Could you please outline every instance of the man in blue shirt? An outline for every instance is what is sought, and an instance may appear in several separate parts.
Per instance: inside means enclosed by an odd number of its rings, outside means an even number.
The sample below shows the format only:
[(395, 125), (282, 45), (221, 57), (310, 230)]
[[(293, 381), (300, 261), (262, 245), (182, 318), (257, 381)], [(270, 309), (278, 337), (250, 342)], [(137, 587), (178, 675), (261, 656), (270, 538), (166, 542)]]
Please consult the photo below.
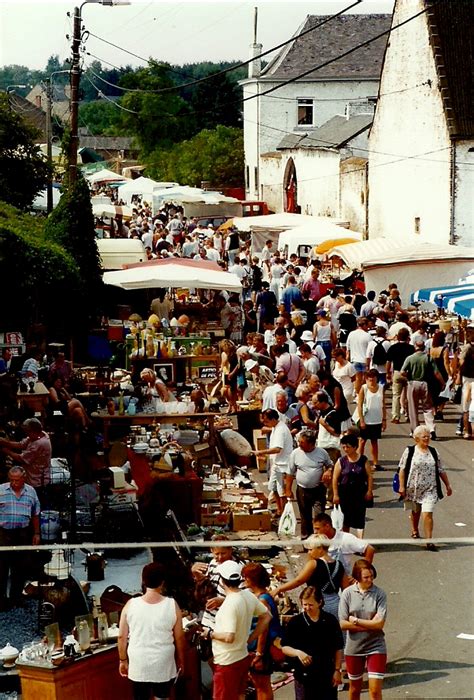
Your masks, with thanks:
[[(0, 546), (7, 546), (12, 547), (31, 544), (36, 545), (40, 544), (40, 524), (39, 520), (40, 504), (35, 489), (25, 483), (26, 472), (22, 467), (14, 466), (8, 472), (9, 482), (0, 485)], [(28, 559), (28, 555), (24, 552), (5, 551), (0, 553), (0, 611), (16, 606), (21, 605), (21, 596), (26, 576), (25, 563)], [(10, 572), (10, 595), (7, 599), (7, 585)]]
[(297, 285), (295, 277), (292, 275), (288, 277), (288, 286), (284, 290), (281, 299), (281, 303), (284, 307), (284, 310), (288, 313), (290, 313), (292, 309), (291, 307), (295, 300), (299, 309), (303, 304), (303, 298), (300, 290)]

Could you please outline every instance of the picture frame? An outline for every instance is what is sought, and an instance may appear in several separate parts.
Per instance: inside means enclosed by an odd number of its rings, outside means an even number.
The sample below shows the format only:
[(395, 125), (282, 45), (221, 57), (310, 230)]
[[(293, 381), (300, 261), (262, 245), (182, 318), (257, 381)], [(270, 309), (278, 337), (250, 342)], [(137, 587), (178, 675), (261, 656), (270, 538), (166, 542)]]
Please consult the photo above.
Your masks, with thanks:
[(175, 383), (175, 370), (174, 363), (170, 362), (160, 362), (154, 364), (153, 368), (158, 378), (162, 379), (167, 386)]

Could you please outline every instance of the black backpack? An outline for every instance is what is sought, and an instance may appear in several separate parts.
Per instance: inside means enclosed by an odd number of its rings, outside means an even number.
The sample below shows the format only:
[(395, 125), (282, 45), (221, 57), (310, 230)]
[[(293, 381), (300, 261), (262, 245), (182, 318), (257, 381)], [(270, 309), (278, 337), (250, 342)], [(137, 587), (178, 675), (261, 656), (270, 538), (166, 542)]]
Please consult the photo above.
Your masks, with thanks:
[(376, 343), (373, 354), (373, 364), (378, 365), (384, 365), (387, 361), (387, 352), (383, 345), (384, 339), (374, 339), (375, 344)]

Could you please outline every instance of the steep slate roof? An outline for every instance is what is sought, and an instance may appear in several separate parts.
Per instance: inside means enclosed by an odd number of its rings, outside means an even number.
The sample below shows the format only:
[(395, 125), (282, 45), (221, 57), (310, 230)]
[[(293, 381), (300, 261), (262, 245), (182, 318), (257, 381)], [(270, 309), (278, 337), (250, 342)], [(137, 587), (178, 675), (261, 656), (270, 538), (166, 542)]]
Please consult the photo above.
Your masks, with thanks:
[(128, 150), (132, 149), (133, 138), (129, 137), (115, 137), (93, 136), (83, 136), (81, 135), (79, 140), (80, 146), (91, 149), (112, 150)]
[[(283, 49), (278, 56), (269, 63), (261, 73), (262, 78), (275, 78), (283, 80), (295, 77), (299, 74), (326, 61), (331, 59), (390, 28), (392, 15), (388, 14), (346, 14), (332, 19), (321, 27), (298, 39)], [(379, 79), (388, 34), (366, 46), (302, 79), (305, 80), (338, 79)], [(308, 15), (304, 23), (295, 34), (295, 38), (303, 31), (319, 24), (329, 16)]]
[(46, 115), (44, 111), (33, 104), (23, 97), (13, 92), (9, 92), (8, 98), (11, 109), (25, 120), (30, 125), (39, 130), (40, 134), (35, 140), (35, 143), (39, 143), (44, 142), (46, 135)]
[(289, 134), (284, 137), (277, 147), (277, 149), (312, 148), (340, 148), (353, 138), (369, 128), (373, 120), (373, 114), (364, 114), (360, 115), (356, 115), (348, 119), (339, 115), (332, 118), (320, 127), (311, 131), (311, 133), (302, 135), (294, 134)]
[(430, 39), (437, 70), (448, 127), (451, 138), (474, 138), (474, 6), (472, 0), (439, 0), (435, 3), (431, 0), (425, 0), (425, 4), (428, 8), (427, 17)]

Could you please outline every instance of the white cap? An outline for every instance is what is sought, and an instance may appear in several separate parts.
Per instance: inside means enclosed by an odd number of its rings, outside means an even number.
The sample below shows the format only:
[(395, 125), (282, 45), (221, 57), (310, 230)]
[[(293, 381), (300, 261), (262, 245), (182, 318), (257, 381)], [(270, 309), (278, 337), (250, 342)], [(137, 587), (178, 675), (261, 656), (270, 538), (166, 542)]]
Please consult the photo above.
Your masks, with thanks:
[(223, 563), (217, 567), (217, 573), (226, 581), (231, 582), (236, 584), (240, 583), (241, 579), (241, 575), (242, 565), (232, 560), (228, 560)]
[(258, 366), (258, 362), (256, 360), (252, 359), (249, 359), (245, 361), (245, 369), (247, 372), (251, 371), (254, 367)]

